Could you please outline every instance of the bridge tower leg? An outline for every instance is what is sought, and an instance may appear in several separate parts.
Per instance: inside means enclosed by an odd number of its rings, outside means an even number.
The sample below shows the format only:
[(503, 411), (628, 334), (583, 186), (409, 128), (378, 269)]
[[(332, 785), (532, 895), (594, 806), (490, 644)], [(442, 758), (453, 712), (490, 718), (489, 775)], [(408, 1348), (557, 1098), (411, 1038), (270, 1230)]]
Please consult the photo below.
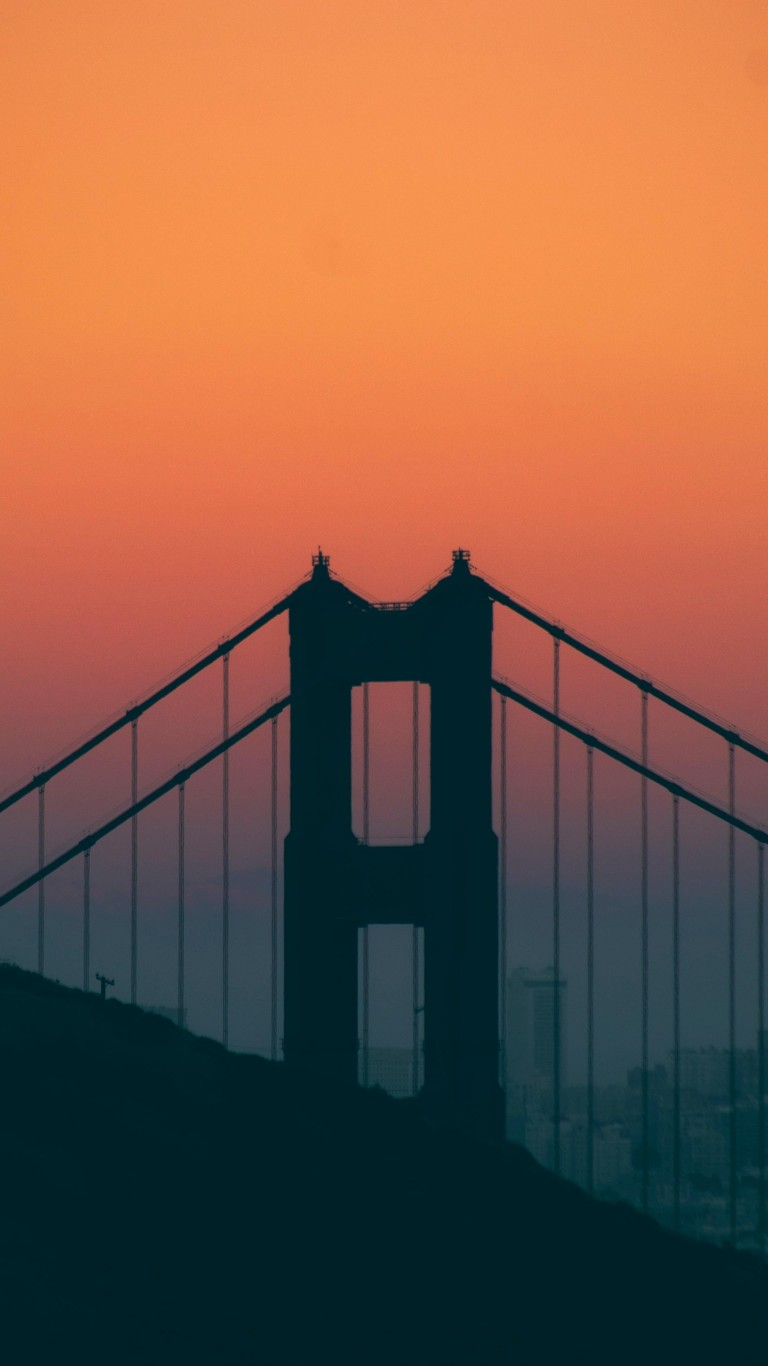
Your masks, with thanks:
[(349, 913), (349, 862), (355, 846), (351, 822), (351, 688), (344, 665), (348, 652), (345, 648), (346, 601), (327, 572), (327, 562), (319, 555), (308, 589), (290, 608), (291, 659), (290, 830), (285, 842), (284, 941), (284, 1054), (291, 1064), (353, 1083), (357, 1080), (358, 1028), (357, 991), (358, 926)]
[(492, 605), (482, 580), (470, 574), (467, 560), (457, 551), (453, 572), (431, 595), (430, 669), (431, 697), (431, 802), (425, 882), (425, 1105), (428, 1111), (480, 1135), (503, 1138), (503, 1097), (498, 1081), (498, 842), (492, 826), (492, 744), (491, 677)]
[[(365, 602), (329, 576), (327, 561), (319, 554), (310, 582), (296, 594), (290, 610), (291, 654), (291, 826), (285, 848), (285, 1058), (290, 1063), (352, 1084), (357, 1078), (358, 1023), (357, 982), (358, 928), (373, 923), (401, 923), (425, 927), (425, 1078), (421, 1104), (433, 1120), (499, 1140), (503, 1135), (503, 1096), (498, 1084), (497, 844), (491, 813), (491, 653), (492, 607), (487, 585), (471, 572), (465, 551), (455, 553), (453, 571), (412, 604), (380, 605)], [(353, 836), (351, 818), (351, 688), (361, 682), (416, 679), (431, 686), (431, 825), (423, 844), (398, 849), (362, 846)]]

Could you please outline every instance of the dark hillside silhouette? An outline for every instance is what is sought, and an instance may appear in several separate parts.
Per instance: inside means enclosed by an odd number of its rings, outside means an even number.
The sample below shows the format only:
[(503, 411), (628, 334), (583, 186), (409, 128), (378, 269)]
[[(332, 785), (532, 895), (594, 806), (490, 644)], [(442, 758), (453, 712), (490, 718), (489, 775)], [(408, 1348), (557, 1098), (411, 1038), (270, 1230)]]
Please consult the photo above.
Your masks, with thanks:
[(291, 1363), (679, 1362), (765, 1363), (768, 1337), (768, 1274), (755, 1258), (678, 1239), (627, 1208), (599, 1204), (542, 1170), (523, 1150), (461, 1138), (424, 1124), (412, 1103), (317, 1080), (257, 1058), (236, 1055), (131, 1006), (70, 990), (8, 965), (0, 967), (0, 1044), (3, 1084), (2, 1348), (6, 1362)]

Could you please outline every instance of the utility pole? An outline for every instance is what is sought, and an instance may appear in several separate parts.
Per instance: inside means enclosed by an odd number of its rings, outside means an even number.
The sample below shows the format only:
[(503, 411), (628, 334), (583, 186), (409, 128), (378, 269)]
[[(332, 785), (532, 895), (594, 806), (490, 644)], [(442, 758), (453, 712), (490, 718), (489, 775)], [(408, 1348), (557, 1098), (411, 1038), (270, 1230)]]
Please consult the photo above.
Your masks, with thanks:
[(96, 973), (95, 975), (100, 984), (100, 992), (102, 1001), (106, 1000), (106, 990), (108, 986), (114, 986), (115, 983), (114, 979), (109, 979), (102, 974)]

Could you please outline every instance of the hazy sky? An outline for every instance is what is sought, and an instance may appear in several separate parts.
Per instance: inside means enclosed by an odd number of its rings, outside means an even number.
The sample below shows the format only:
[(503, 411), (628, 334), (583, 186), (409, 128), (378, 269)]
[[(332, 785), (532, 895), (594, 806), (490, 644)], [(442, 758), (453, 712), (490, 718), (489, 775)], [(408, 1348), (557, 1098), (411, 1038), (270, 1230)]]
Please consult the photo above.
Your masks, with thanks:
[[(302, 576), (319, 541), (338, 571), (377, 597), (400, 598), (443, 569), (455, 544), (469, 545), (479, 567), (747, 730), (766, 733), (765, 555), (768, 301), (768, 10), (760, 0), (355, 0), (6, 0), (0, 22), (0, 100), (4, 136), (0, 451), (3, 497), (0, 702), (5, 716), (1, 788)], [(283, 640), (277, 638), (245, 708), (275, 691)]]

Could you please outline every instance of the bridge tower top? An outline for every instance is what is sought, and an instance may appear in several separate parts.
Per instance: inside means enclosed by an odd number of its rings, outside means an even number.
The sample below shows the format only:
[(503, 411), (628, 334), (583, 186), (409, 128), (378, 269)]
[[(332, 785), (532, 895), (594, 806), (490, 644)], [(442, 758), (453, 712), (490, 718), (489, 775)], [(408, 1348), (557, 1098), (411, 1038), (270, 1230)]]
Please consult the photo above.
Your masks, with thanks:
[(329, 579), (330, 556), (323, 554), (321, 547), (318, 547), (318, 552), (312, 556), (312, 564), (313, 568), (312, 575), (312, 580), (325, 579)]

